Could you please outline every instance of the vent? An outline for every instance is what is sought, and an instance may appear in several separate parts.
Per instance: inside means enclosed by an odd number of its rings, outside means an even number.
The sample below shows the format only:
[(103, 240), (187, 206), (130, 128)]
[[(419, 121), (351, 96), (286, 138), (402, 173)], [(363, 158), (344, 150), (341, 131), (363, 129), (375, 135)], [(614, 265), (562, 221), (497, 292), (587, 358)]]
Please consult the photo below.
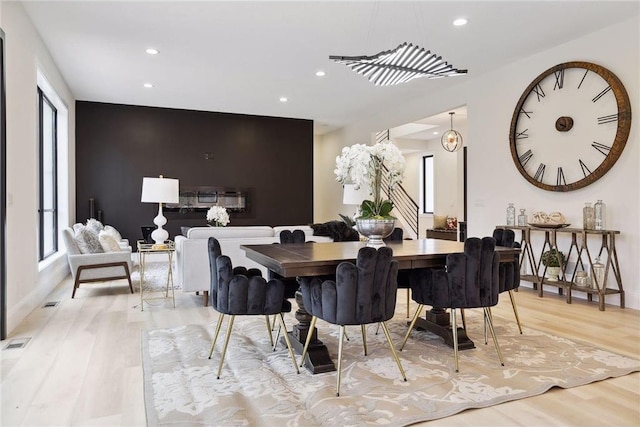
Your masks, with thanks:
[(27, 345), (31, 338), (27, 337), (28, 338), (18, 338), (10, 340), (6, 346), (5, 345), (4, 350), (14, 349), (18, 349), (23, 348)]
[(49, 301), (51, 302), (47, 302), (41, 307), (43, 308), (56, 307), (59, 303), (59, 301)]

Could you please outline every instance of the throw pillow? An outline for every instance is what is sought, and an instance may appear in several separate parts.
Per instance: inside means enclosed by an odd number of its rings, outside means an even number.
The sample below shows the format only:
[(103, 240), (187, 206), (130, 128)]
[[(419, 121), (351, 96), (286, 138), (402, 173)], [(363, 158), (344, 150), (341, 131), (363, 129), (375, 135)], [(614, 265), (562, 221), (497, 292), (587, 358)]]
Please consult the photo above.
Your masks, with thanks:
[(446, 229), (447, 225), (447, 216), (444, 216), (434, 215), (433, 220), (433, 229)]
[(74, 233), (77, 233), (79, 229), (83, 228), (84, 226), (85, 225), (80, 223), (76, 223), (72, 226)]
[[(86, 227), (79, 231), (86, 245), (87, 252), (82, 253), (104, 253), (105, 252), (99, 240), (98, 235), (90, 231)], [(81, 252), (82, 252), (82, 248), (80, 248)]]
[(121, 250), (117, 240), (114, 239), (106, 230), (102, 230), (99, 234), (99, 241), (105, 253), (106, 252), (117, 252)]
[(313, 235), (318, 236), (324, 236), (331, 237), (335, 242), (344, 241), (359, 241), (359, 233), (354, 229), (341, 221), (330, 221), (325, 223), (311, 224), (310, 226), (313, 230)]
[(84, 231), (85, 227), (82, 223), (76, 228), (77, 223), (74, 227), (75, 231), (74, 236), (74, 240), (76, 243), (81, 254), (86, 254), (90, 253), (89, 248), (82, 232)]
[(450, 230), (457, 230), (457, 217), (447, 217), (446, 226), (447, 229)]
[(100, 233), (103, 231), (117, 242), (121, 241), (122, 237), (118, 230), (113, 227), (109, 225), (105, 225), (103, 230)]
[(104, 229), (104, 228), (103, 224), (99, 221), (93, 218), (87, 220), (86, 224), (86, 228), (97, 236), (100, 231)]

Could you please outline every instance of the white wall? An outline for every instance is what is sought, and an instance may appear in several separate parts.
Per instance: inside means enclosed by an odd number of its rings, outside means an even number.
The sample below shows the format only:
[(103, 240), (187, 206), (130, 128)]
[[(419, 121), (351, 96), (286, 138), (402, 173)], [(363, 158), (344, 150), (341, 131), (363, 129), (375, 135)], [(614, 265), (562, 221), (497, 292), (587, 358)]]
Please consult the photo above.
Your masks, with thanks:
[[(6, 35), (7, 171), (7, 301), (8, 313), (7, 320), (9, 333), (27, 314), (40, 305), (44, 297), (69, 273), (65, 257), (58, 257), (40, 272), (38, 267), (37, 200), (38, 152), (37, 131), (37, 68), (41, 70), (67, 106), (69, 114), (68, 128), (71, 147), (75, 146), (75, 101), (41, 39), (33, 27), (20, 2), (2, 2), (2, 12), (0, 24)], [(72, 148), (68, 154), (69, 171), (75, 171), (74, 152)], [(73, 197), (75, 193), (75, 177), (69, 179), (67, 192)], [(64, 208), (69, 212), (75, 212), (74, 202)]]
[[(468, 105), (467, 134), (464, 141), (468, 148), (468, 236), (490, 235), (495, 225), (504, 223), (506, 205), (513, 201), (517, 209), (524, 208), (530, 213), (537, 211), (561, 211), (570, 223), (581, 226), (581, 210), (585, 202), (602, 198), (607, 205), (608, 228), (620, 230), (621, 234), (616, 241), (627, 306), (640, 309), (640, 233), (640, 146), (639, 120), (640, 102), (640, 23), (637, 17), (545, 51), (537, 53), (484, 75), (474, 76), (473, 71), (454, 87), (411, 100), (376, 116), (325, 136), (320, 141), (323, 152), (339, 152), (341, 147), (366, 139), (370, 132), (403, 124), (418, 118), (435, 114), (460, 105)], [(559, 63), (578, 60), (597, 63), (611, 70), (621, 79), (630, 97), (634, 116), (628, 143), (617, 163), (603, 178), (583, 189), (565, 193), (547, 192), (531, 185), (520, 176), (512, 161), (509, 148), (509, 127), (515, 105), (528, 84), (543, 71)], [(316, 174), (331, 174), (334, 165), (325, 158), (316, 158)], [(328, 194), (332, 191), (325, 178), (319, 177), (316, 181), (318, 194)], [(326, 197), (322, 215), (327, 215), (330, 210), (328, 203), (334, 200), (333, 211), (340, 210), (339, 198)], [(607, 301), (617, 305), (618, 296), (609, 296)]]

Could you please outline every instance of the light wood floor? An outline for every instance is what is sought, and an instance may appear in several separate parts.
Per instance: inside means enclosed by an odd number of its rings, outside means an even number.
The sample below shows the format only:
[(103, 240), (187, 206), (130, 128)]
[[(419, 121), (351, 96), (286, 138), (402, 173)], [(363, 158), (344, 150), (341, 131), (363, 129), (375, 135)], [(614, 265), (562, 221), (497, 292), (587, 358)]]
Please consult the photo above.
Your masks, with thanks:
[[(212, 324), (217, 317), (211, 308), (202, 307), (201, 297), (176, 291), (176, 309), (165, 303), (139, 310), (139, 293), (129, 294), (125, 282), (82, 286), (72, 301), (71, 296), (72, 282), (67, 278), (51, 293), (47, 301), (60, 301), (57, 307), (36, 309), (2, 344), (3, 349), (12, 338), (32, 337), (25, 349), (0, 350), (1, 370), (1, 426), (93, 426), (98, 425), (121, 426), (145, 426), (140, 342), (142, 330), (189, 324)], [(568, 390), (554, 389), (540, 396), (467, 412), (421, 425), (461, 426), (640, 426), (640, 372)], [(521, 289), (516, 295), (523, 328), (531, 328), (592, 343), (629, 356), (640, 357), (640, 312), (608, 305), (605, 312), (600, 312), (596, 304), (577, 299), (570, 305), (550, 290), (542, 300), (531, 289)], [(508, 297), (503, 299), (493, 311), (496, 321), (514, 321)], [(406, 290), (400, 290), (399, 299), (404, 300)]]

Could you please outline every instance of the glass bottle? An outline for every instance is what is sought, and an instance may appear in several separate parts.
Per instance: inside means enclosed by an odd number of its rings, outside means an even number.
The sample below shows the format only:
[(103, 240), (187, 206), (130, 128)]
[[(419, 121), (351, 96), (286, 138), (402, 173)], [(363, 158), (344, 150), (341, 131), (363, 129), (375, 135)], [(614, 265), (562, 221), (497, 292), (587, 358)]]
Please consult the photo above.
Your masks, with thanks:
[(594, 205), (595, 226), (595, 230), (605, 230), (605, 205), (600, 198)]
[(594, 289), (598, 289), (603, 290), (605, 289), (605, 265), (601, 261), (599, 255), (595, 261), (592, 265), (592, 277), (591, 284)]
[(525, 209), (520, 209), (520, 213), (518, 216), (518, 226), (526, 226), (527, 224), (527, 216), (525, 212)]
[(595, 227), (595, 219), (594, 208), (590, 202), (586, 202), (583, 211), (583, 228), (586, 230), (593, 230)]
[(509, 203), (507, 210), (507, 226), (514, 226), (515, 224), (515, 208), (513, 203)]

